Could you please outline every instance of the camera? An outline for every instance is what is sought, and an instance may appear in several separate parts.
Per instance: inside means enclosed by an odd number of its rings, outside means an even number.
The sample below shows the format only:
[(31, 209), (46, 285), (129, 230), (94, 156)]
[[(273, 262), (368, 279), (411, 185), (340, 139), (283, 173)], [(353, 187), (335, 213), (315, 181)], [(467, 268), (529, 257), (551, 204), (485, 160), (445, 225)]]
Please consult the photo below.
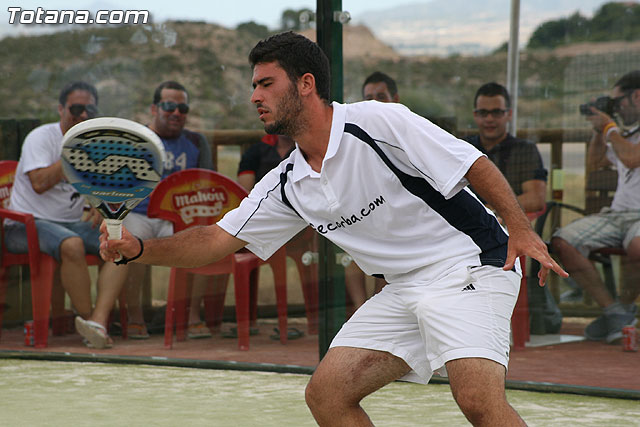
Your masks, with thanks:
[(594, 107), (599, 110), (610, 116), (614, 115), (615, 105), (615, 100), (607, 96), (600, 96), (595, 101), (579, 105), (580, 114), (585, 115), (591, 115), (593, 114), (589, 107)]

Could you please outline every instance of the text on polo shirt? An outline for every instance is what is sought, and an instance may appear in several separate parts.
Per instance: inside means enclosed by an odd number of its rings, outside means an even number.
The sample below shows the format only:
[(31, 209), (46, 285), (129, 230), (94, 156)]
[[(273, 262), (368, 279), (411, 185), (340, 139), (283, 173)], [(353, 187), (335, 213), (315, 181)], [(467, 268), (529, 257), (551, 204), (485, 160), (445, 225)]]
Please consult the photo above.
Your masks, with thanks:
[(353, 214), (347, 217), (341, 216), (340, 221), (333, 222), (322, 225), (314, 226), (314, 224), (310, 224), (311, 227), (321, 234), (326, 234), (329, 232), (352, 225), (363, 220), (375, 210), (378, 206), (383, 205), (385, 201), (382, 195), (381, 195), (360, 210), (359, 214)]

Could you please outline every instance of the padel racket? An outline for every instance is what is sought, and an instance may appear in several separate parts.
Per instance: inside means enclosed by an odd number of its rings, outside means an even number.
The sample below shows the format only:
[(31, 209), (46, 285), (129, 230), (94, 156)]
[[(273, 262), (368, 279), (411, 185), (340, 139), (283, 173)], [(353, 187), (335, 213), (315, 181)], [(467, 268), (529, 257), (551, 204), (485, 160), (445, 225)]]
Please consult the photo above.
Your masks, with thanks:
[(165, 154), (162, 142), (152, 130), (138, 123), (120, 118), (102, 117), (84, 121), (72, 127), (63, 137), (62, 158), (63, 172), (68, 182), (105, 218), (110, 239), (120, 239), (122, 231), (122, 220), (132, 209), (151, 193), (162, 177)]

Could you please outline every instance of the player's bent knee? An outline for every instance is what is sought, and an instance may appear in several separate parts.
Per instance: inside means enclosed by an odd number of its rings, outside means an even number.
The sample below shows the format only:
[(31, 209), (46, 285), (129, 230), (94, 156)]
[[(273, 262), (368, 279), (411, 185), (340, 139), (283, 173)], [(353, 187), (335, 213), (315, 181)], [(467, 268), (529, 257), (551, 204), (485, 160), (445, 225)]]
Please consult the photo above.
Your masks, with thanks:
[(336, 387), (334, 379), (335, 377), (324, 371), (320, 370), (315, 372), (305, 389), (305, 398), (307, 405), (311, 408), (321, 408), (325, 409), (330, 408), (339, 403), (347, 400), (345, 396), (340, 392), (340, 387)]
[(324, 408), (325, 410), (327, 407), (327, 397), (328, 397), (326, 389), (322, 384), (320, 380), (314, 375), (309, 382), (306, 387), (305, 392), (305, 400), (308, 406), (312, 411), (314, 413)]
[(493, 400), (491, 399), (486, 399), (487, 394), (482, 392), (480, 389), (471, 389), (464, 387), (453, 392), (453, 395), (456, 402), (461, 409), (465, 414), (481, 412), (484, 407), (485, 409), (488, 402)]
[(318, 392), (312, 378), (307, 384), (307, 385), (305, 389), (305, 400), (308, 406), (311, 408), (316, 405), (316, 401), (317, 399), (316, 397)]
[(464, 387), (453, 395), (457, 404), (467, 419), (474, 425), (485, 425), (484, 420), (495, 418), (496, 414), (502, 414), (509, 410), (510, 406), (506, 400), (507, 396), (489, 392), (485, 389), (479, 388), (472, 390), (467, 390)]

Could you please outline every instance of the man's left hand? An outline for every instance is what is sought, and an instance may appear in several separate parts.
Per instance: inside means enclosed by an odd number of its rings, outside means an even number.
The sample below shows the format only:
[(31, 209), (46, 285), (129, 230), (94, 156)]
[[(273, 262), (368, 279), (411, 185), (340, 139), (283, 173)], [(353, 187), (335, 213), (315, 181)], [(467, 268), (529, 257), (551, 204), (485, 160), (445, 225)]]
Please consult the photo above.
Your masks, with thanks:
[(513, 269), (516, 259), (521, 256), (525, 255), (540, 262), (540, 269), (538, 275), (540, 286), (544, 286), (546, 281), (547, 276), (550, 270), (555, 271), (560, 276), (565, 278), (569, 276), (567, 272), (561, 268), (549, 254), (546, 244), (540, 238), (532, 229), (523, 227), (523, 230), (509, 230), (509, 240), (508, 245), (507, 260), (503, 269), (506, 271)]

